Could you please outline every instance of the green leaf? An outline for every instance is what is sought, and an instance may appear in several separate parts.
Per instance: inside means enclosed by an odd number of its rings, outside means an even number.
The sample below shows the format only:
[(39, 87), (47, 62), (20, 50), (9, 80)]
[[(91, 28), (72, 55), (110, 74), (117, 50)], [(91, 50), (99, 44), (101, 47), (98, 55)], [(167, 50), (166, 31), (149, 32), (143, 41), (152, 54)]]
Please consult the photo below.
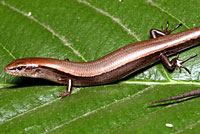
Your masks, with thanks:
[[(81, 87), (73, 87), (72, 96), (62, 99), (56, 97), (64, 91), (66, 87), (40, 79), (25, 78), (12, 76), (5, 74), (4, 67), (15, 59), (27, 57), (46, 57), (74, 61), (85, 62), (97, 59), (117, 49), (129, 44), (143, 40), (149, 39), (149, 30), (152, 28), (160, 29), (160, 25), (165, 25), (168, 20), (171, 28), (182, 22), (182, 27), (174, 32), (180, 32), (200, 25), (200, 1), (174, 0), (124, 0), (122, 3), (117, 0), (77, 0), (57, 1), (37, 0), (33, 1), (29, 0), (7, 0), (5, 1), (0, 1), (0, 61), (0, 133), (108, 133), (167, 133), (194, 133), (199, 132), (199, 119), (200, 115), (199, 98), (187, 99), (178, 103), (167, 105), (155, 105), (151, 106), (146, 103), (197, 89), (199, 88), (200, 58), (196, 57), (184, 64), (191, 70), (191, 75), (183, 70), (180, 74), (178, 70), (169, 73), (160, 63), (156, 64), (135, 73), (119, 82), (101, 86)], [(198, 46), (181, 53), (180, 58), (183, 59), (195, 53), (200, 54), (200, 48)], [(172, 125), (172, 127), (167, 126), (167, 124)]]

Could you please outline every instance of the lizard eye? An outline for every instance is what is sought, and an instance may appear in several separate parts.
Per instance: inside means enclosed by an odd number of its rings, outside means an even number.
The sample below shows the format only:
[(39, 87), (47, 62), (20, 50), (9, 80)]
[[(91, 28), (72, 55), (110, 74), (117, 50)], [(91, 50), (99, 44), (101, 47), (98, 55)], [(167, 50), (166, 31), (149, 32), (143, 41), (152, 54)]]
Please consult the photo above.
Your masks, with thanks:
[(21, 67), (17, 67), (17, 70), (20, 71), (24, 68), (20, 66)]

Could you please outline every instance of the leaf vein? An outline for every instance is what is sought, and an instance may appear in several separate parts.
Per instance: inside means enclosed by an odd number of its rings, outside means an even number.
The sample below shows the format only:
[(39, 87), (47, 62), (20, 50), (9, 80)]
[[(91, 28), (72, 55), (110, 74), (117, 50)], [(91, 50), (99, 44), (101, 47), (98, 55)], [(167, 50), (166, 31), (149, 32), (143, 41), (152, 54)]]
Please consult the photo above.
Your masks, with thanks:
[(0, 43), (0, 45), (10, 56), (14, 59), (16, 59), (16, 57), (4, 46)]
[[(48, 101), (48, 102), (41, 105), (33, 108), (33, 109), (28, 110), (13, 117), (7, 120), (4, 120), (4, 121), (0, 123), (0, 125), (5, 123), (6, 122), (12, 121), (12, 120), (22, 116), (33, 111), (35, 111), (40, 108), (44, 107), (57, 101), (61, 99), (62, 98), (57, 98), (51, 101)], [(76, 88), (76, 89), (72, 91), (72, 94), (75, 94), (80, 91), (80, 88)], [(57, 89), (55, 88), (51, 90)]]
[(171, 80), (168, 82), (162, 81), (158, 82), (152, 81), (127, 81), (121, 82), (119, 83), (126, 84), (136, 84), (151, 85), (200, 85), (200, 83), (199, 82), (187, 81), (179, 81)]
[(110, 106), (124, 101), (132, 98), (136, 96), (140, 95), (150, 89), (151, 89), (152, 86), (148, 86), (150, 87), (144, 88), (144, 90), (142, 90), (132, 95), (130, 95), (118, 100), (114, 100), (114, 101), (110, 103), (105, 105), (93, 110), (88, 112), (73, 119), (69, 121), (59, 125), (45, 132), (45, 134), (49, 132), (53, 131), (64, 126), (65, 125), (67, 125), (80, 119), (86, 117), (90, 115), (106, 108)]
[(189, 29), (189, 25), (188, 27), (187, 24), (182, 21), (175, 16), (173, 15), (169, 12), (163, 8), (161, 7), (156, 3), (151, 0), (145, 0), (153, 6), (157, 8), (161, 11), (167, 14), (178, 21), (178, 22), (182, 24), (188, 29)]
[(13, 6), (9, 4), (4, 1), (1, 1), (1, 3), (2, 5), (7, 7), (16, 12), (28, 18), (38, 24), (51, 33), (52, 33), (53, 36), (55, 36), (63, 42), (65, 46), (67, 46), (79, 57), (84, 61), (87, 61), (80, 53), (78, 50), (74, 49), (71, 45), (71, 43), (69, 43), (65, 37), (57, 33), (49, 26), (41, 22), (34, 17), (32, 16), (28, 13), (26, 13)]
[(120, 19), (115, 17), (111, 15), (107, 12), (101, 9), (96, 7), (93, 5), (92, 5), (88, 2), (84, 0), (76, 0), (79, 2), (84, 4), (100, 13), (108, 17), (116, 23), (120, 25), (126, 32), (129, 32), (127, 33), (137, 39), (137, 41), (141, 41), (141, 40), (136, 34), (136, 33), (131, 31), (131, 29), (130, 29), (123, 24), (120, 20)]
[(200, 120), (198, 120), (198, 121), (190, 125), (187, 125), (185, 128), (181, 129), (174, 133), (172, 134), (177, 134), (181, 133), (186, 130), (189, 129), (191, 129), (200, 123)]

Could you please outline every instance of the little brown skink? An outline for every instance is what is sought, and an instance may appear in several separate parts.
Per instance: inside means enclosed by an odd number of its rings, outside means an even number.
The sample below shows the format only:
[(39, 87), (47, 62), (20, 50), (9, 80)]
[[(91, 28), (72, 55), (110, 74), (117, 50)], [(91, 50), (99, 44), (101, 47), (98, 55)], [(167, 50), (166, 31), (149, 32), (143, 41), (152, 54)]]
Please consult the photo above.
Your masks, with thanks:
[(150, 31), (152, 39), (139, 42), (123, 47), (99, 59), (93, 61), (82, 63), (84, 62), (74, 62), (67, 60), (60, 60), (48, 58), (31, 58), (17, 59), (5, 67), (5, 72), (12, 75), (24, 76), (42, 78), (46, 79), (62, 84), (67, 84), (67, 91), (60, 95), (62, 98), (68, 95), (70, 95), (72, 86), (86, 86), (106, 84), (120, 79), (140, 69), (162, 60), (165, 66), (170, 69), (174, 69), (175, 67), (182, 68), (186, 69), (190, 74), (190, 71), (185, 67), (181, 64), (197, 55), (191, 56), (184, 60), (178, 60), (178, 56), (170, 61), (168, 60), (167, 56), (175, 54), (186, 49), (194, 46), (200, 44), (200, 27), (198, 27), (185, 31), (170, 35), (169, 34), (181, 25), (181, 24), (168, 32), (168, 23), (167, 26), (163, 31), (153, 29)]

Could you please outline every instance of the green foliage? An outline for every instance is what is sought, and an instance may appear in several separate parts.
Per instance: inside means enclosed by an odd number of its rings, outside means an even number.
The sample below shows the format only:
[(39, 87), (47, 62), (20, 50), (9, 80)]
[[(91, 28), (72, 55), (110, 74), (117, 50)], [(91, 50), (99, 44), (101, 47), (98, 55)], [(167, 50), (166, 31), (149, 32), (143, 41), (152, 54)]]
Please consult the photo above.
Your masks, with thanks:
[[(64, 59), (68, 58), (72, 61), (86, 62), (97, 59), (123, 46), (139, 41), (149, 39), (149, 30), (152, 28), (160, 29), (160, 25), (165, 25), (168, 20), (171, 28), (182, 22), (183, 26), (174, 32), (183, 31), (200, 25), (200, 1), (196, 0), (191, 1), (185, 0), (145, 0), (124, 0), (122, 3), (117, 0), (86, 0), (88, 1), (76, 0), (57, 1), (37, 0), (8, 0), (4, 1), (0, 1), (0, 105), (0, 133), (97, 133), (135, 133), (139, 134), (150, 133), (197, 133), (199, 129), (200, 115), (199, 98), (189, 99), (176, 104), (149, 106), (148, 102), (172, 96), (189, 91), (197, 89), (199, 86), (200, 60), (199, 56), (184, 64), (192, 71), (191, 75), (184, 71), (180, 73), (177, 69), (173, 72), (169, 72), (160, 64), (153, 65), (140, 71), (117, 83), (113, 83), (108, 85), (87, 87), (73, 88), (73, 94), (63, 100), (56, 97), (65, 90), (65, 86), (56, 84), (39, 79), (34, 79), (11, 76), (6, 74), (3, 69), (8, 64), (15, 59), (27, 57), (46, 57), (60, 59)], [(200, 47), (195, 47), (182, 53), (180, 58), (184, 58), (195, 53), (200, 54)], [(172, 124), (174, 127), (166, 127), (167, 123)]]

